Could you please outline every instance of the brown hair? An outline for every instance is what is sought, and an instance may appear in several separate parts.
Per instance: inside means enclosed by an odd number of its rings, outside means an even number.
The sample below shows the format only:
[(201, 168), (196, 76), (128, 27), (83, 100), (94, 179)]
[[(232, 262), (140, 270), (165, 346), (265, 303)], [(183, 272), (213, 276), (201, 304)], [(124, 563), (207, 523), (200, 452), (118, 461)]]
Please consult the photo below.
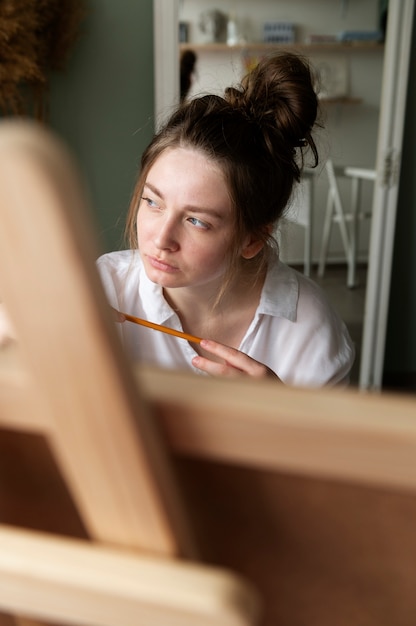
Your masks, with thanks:
[(142, 155), (141, 168), (127, 217), (126, 232), (131, 248), (137, 248), (136, 218), (144, 184), (150, 169), (162, 152), (168, 148), (184, 147), (199, 150), (219, 166), (225, 177), (235, 215), (235, 247), (230, 252), (230, 275), (242, 261), (238, 252), (243, 239), (249, 234), (259, 238), (265, 244), (254, 262), (257, 268), (264, 266), (269, 246), (275, 244), (270, 227), (277, 223), (290, 199), (295, 181), (299, 181), (306, 149), (313, 153), (313, 166), (318, 165), (318, 155), (312, 132), (317, 119), (318, 101), (313, 85), (314, 81), (308, 61), (297, 54), (281, 53), (264, 59), (243, 80), (240, 86), (227, 88), (223, 97), (215, 95), (206, 95), (184, 102), (173, 114)]

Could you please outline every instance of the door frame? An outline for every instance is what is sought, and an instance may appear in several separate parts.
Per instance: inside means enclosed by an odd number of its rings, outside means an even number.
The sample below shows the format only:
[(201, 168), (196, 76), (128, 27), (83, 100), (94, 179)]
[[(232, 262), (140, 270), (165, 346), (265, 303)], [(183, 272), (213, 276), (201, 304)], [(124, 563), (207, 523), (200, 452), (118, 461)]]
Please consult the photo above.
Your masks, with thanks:
[(382, 385), (390, 290), (396, 217), (400, 178), (401, 160), (412, 37), (414, 8), (414, 0), (390, 0), (389, 5), (384, 61), (376, 162), (377, 176), (374, 190), (367, 281), (359, 386), (364, 389), (380, 390)]
[(179, 57), (178, 48), (179, 34), (178, 30), (179, 14), (179, 0), (153, 0), (154, 60), (154, 101), (155, 125), (157, 129), (179, 101)]

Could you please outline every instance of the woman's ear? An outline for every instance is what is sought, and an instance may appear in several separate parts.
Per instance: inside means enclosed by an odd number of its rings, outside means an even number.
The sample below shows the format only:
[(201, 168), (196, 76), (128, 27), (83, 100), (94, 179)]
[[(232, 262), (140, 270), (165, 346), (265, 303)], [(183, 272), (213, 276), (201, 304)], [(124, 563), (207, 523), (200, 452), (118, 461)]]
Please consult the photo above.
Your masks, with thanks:
[(245, 259), (251, 259), (255, 257), (261, 250), (264, 246), (264, 241), (260, 239), (252, 237), (249, 237), (246, 242), (242, 245), (241, 256)]
[[(265, 244), (265, 239), (259, 237), (254, 235), (248, 235), (242, 247), (241, 256), (246, 259), (251, 259), (255, 257), (263, 248)], [(273, 225), (265, 227), (266, 235), (270, 235), (273, 230)]]

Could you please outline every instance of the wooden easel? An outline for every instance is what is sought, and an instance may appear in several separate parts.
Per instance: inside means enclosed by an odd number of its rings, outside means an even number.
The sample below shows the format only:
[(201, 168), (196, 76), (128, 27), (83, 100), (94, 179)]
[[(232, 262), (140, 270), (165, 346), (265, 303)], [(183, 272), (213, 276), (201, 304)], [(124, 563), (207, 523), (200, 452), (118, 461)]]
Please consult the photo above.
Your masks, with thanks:
[(30, 124), (4, 123), (0, 128), (0, 293), (15, 324), (19, 342), (0, 351), (0, 521), (4, 524), (0, 530), (0, 608), (22, 624), (37, 620), (61, 623), (118, 625), (203, 624), (319, 625), (411, 626), (416, 614), (414, 595), (416, 540), (413, 528), (416, 511), (416, 402), (414, 398), (366, 394), (351, 390), (306, 390), (286, 388), (271, 381), (219, 380), (141, 367), (125, 361), (95, 267), (96, 245), (84, 194), (66, 149), (45, 131)]

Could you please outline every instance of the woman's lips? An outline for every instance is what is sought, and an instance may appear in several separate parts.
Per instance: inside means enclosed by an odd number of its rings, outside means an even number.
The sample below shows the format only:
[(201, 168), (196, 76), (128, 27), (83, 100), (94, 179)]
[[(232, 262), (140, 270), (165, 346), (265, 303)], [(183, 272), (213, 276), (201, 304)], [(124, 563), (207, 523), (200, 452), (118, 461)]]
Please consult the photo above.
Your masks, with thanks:
[(150, 263), (153, 268), (166, 272), (173, 272), (171, 273), (178, 271), (178, 268), (174, 266), (170, 265), (170, 264), (155, 257), (148, 256), (149, 263)]

